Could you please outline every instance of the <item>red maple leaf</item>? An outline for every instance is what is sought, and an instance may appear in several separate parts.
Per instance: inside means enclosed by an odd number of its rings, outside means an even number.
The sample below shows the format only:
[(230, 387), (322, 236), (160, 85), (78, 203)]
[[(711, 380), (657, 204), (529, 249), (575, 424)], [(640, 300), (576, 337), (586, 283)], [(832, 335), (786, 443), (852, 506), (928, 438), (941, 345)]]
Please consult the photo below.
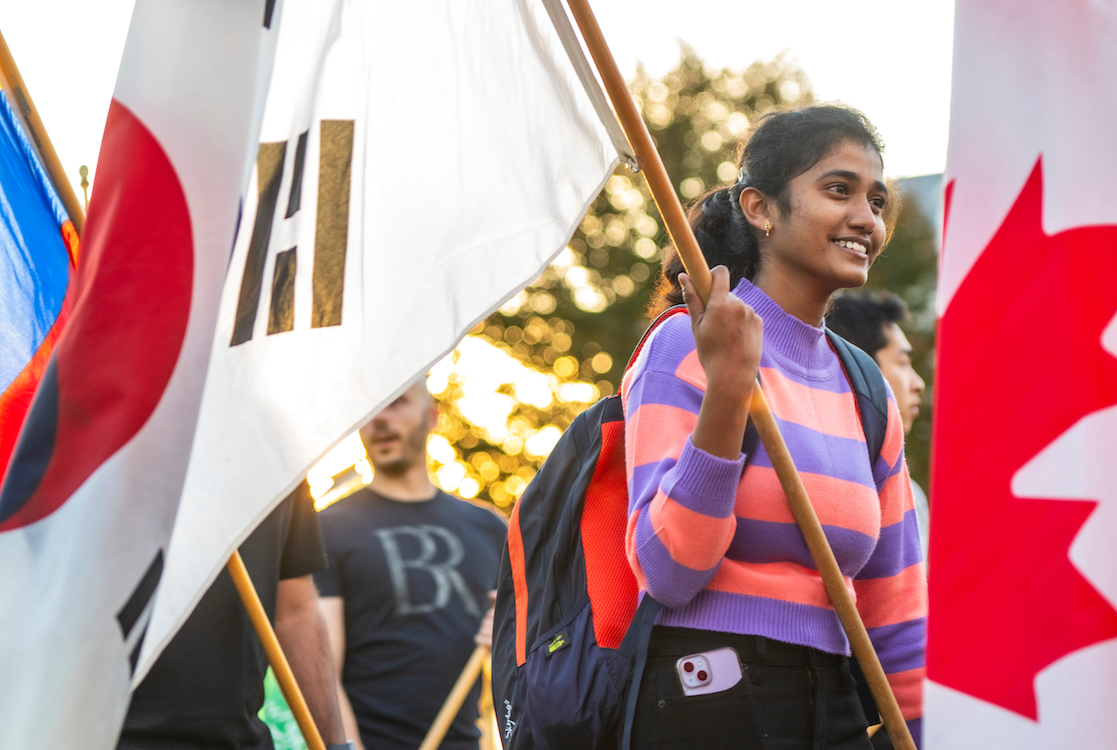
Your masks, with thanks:
[(1037, 719), (1034, 679), (1040, 670), (1072, 652), (1117, 635), (1117, 612), (1069, 561), (1069, 547), (1097, 503), (1087, 499), (1073, 501), (1016, 498), (1011, 492), (1012, 475), (1082, 417), (1117, 403), (1117, 361), (1100, 347), (1102, 332), (1117, 311), (1117, 226), (1077, 227), (1048, 237), (1042, 230), (1043, 162), (1038, 162), (1012, 209), (951, 300), (939, 327), (934, 452), (934, 532), (931, 553), (928, 678), (1030, 718)]

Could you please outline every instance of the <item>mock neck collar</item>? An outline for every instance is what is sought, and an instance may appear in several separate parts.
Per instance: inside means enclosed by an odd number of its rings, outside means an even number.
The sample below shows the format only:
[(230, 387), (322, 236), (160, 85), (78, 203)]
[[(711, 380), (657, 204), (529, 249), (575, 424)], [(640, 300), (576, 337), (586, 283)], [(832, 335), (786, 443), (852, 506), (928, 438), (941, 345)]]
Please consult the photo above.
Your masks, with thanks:
[(748, 280), (742, 278), (733, 293), (752, 307), (762, 319), (764, 324), (763, 339), (764, 351), (785, 365), (792, 367), (808, 377), (824, 378), (830, 375), (839, 362), (826, 338), (824, 321), (819, 327), (808, 325), (786, 311), (768, 295)]

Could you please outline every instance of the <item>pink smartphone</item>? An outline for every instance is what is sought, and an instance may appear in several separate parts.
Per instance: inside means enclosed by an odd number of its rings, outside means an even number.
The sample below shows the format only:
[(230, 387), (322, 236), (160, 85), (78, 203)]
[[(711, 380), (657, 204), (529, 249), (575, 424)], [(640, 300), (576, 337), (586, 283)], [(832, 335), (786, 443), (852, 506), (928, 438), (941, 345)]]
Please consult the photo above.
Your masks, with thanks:
[(676, 663), (676, 668), (684, 694), (688, 696), (708, 694), (723, 691), (733, 687), (742, 679), (742, 672), (738, 653), (731, 646), (694, 654), (680, 658)]

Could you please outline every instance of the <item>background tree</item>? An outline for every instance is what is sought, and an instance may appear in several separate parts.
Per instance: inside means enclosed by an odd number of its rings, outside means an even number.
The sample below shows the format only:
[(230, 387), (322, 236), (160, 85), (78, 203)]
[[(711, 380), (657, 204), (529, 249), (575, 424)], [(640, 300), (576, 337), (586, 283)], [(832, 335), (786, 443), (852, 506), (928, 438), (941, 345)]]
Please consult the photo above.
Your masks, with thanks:
[[(538, 279), (474, 329), (458, 351), (433, 371), (428, 386), (445, 405), (430, 451), (436, 480), (445, 488), (491, 501), (506, 509), (517, 498), (561, 433), (582, 408), (615, 390), (627, 359), (647, 324), (644, 313), (659, 275), (660, 253), (668, 238), (642, 177), (621, 165), (586, 214), (569, 245)], [(629, 85), (682, 199), (694, 200), (710, 186), (736, 179), (737, 144), (746, 135), (751, 119), (783, 104), (811, 102), (809, 83), (803, 71), (785, 58), (755, 63), (743, 71), (709, 69), (691, 48), (683, 45), (678, 66), (658, 81), (641, 69)], [(494, 352), (502, 352), (523, 365), (521, 369), (499, 365)]]
[[(569, 245), (539, 278), (476, 328), (451, 357), (433, 369), (428, 385), (445, 406), (430, 451), (435, 480), (445, 489), (510, 508), (570, 421), (597, 398), (615, 391), (628, 358), (649, 320), (644, 316), (660, 271), (660, 257), (668, 238), (642, 177), (620, 166), (584, 218)], [(693, 201), (712, 186), (736, 180), (738, 143), (747, 133), (750, 120), (780, 105), (809, 103), (813, 99), (806, 75), (796, 64), (782, 57), (737, 71), (709, 69), (691, 48), (683, 45), (679, 64), (661, 79), (652, 79), (641, 68), (629, 85), (683, 201)], [(929, 384), (933, 335), (934, 235), (915, 202), (909, 201), (901, 214), (892, 243), (871, 274), (871, 285), (890, 289), (907, 298), (917, 319), (912, 338), (918, 368)], [(927, 419), (921, 418), (910, 458), (916, 478), (926, 480)]]

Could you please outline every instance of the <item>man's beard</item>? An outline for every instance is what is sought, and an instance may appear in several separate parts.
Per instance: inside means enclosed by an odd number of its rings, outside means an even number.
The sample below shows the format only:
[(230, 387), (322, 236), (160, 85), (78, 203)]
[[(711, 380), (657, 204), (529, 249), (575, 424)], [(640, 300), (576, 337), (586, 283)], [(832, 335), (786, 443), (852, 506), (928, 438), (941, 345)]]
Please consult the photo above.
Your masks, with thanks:
[(375, 472), (380, 472), (387, 476), (397, 477), (402, 476), (418, 464), (426, 465), (426, 444), (429, 431), (429, 420), (424, 418), (422, 422), (409, 434), (404, 442), (404, 448), (398, 457), (393, 460), (374, 463)]

